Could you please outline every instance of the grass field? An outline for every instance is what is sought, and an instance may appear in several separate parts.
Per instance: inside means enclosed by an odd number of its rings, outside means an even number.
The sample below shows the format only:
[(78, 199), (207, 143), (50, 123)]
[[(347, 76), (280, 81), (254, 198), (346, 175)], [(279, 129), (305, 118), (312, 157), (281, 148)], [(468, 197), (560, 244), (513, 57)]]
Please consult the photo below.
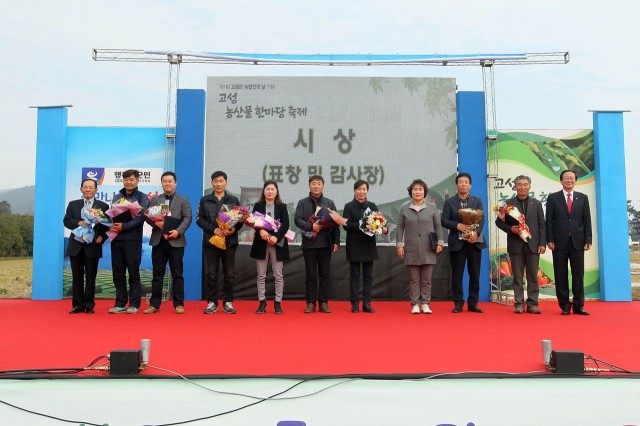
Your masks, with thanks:
[(30, 299), (32, 292), (32, 258), (0, 258), (0, 298)]

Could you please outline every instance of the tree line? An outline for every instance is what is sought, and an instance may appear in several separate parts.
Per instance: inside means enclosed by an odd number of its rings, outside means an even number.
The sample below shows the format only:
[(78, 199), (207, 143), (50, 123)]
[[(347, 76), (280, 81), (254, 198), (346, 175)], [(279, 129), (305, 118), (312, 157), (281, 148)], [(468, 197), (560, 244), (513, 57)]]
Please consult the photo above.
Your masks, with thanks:
[(0, 201), (0, 257), (31, 257), (33, 253), (33, 235), (34, 219), (32, 215), (24, 215), (12, 214), (10, 204), (6, 201)]

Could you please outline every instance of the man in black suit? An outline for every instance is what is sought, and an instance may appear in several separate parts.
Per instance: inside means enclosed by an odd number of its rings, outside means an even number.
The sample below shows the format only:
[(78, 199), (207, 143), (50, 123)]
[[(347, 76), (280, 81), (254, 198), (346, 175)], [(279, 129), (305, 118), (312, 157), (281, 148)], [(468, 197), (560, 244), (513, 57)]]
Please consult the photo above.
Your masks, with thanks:
[(506, 201), (507, 204), (515, 207), (523, 214), (531, 236), (526, 242), (521, 236), (522, 230), (515, 219), (508, 217), (498, 217), (495, 222), (498, 228), (507, 233), (507, 249), (511, 261), (516, 314), (522, 314), (524, 310), (524, 299), (523, 276), (526, 269), (527, 285), (527, 294), (526, 309), (527, 313), (536, 314), (541, 314), (538, 304), (539, 286), (537, 279), (538, 275), (540, 254), (545, 252), (546, 240), (545, 221), (542, 204), (539, 200), (529, 197), (531, 186), (531, 179), (527, 176), (520, 175), (515, 178), (514, 188), (516, 192), (516, 196)]
[(469, 276), (469, 292), (467, 302), (469, 312), (481, 313), (484, 311), (478, 306), (479, 296), (479, 280), (482, 249), (486, 248), (486, 242), (482, 233), (485, 221), (484, 212), (481, 220), (476, 227), (462, 223), (458, 211), (460, 209), (470, 209), (483, 210), (483, 204), (481, 199), (469, 194), (471, 187), (472, 177), (467, 173), (459, 173), (455, 179), (457, 191), (456, 195), (446, 200), (443, 209), (441, 220), (443, 226), (450, 230), (448, 240), (448, 247), (450, 256), (452, 275), (452, 292), (454, 303), (453, 313), (461, 313), (464, 305), (464, 299), (462, 283), (465, 265), (466, 262)]
[[(93, 315), (95, 304), (95, 284), (99, 260), (102, 256), (102, 244), (106, 239), (106, 232), (108, 228), (102, 225), (95, 225), (94, 230), (94, 240), (90, 243), (84, 243), (77, 240), (72, 233), (68, 240), (67, 253), (70, 259), (72, 274), (72, 310), (68, 313), (73, 314), (85, 312)], [(92, 179), (84, 179), (81, 184), (82, 198), (69, 202), (63, 221), (64, 226), (72, 231), (80, 226), (89, 227), (89, 223), (82, 218), (82, 212), (85, 208), (90, 209), (101, 209), (103, 213), (109, 208), (107, 204), (94, 198), (97, 188), (97, 182)]]
[[(589, 202), (587, 195), (573, 190), (577, 179), (576, 173), (571, 170), (564, 170), (559, 177), (563, 187), (561, 191), (548, 195), (546, 211), (547, 245), (552, 252), (557, 299), (563, 315), (570, 315), (572, 304), (574, 314), (583, 315), (590, 315), (584, 308), (584, 251), (590, 249), (592, 244), (592, 232)], [(573, 304), (569, 299), (568, 270), (568, 262), (572, 272), (572, 282)]]

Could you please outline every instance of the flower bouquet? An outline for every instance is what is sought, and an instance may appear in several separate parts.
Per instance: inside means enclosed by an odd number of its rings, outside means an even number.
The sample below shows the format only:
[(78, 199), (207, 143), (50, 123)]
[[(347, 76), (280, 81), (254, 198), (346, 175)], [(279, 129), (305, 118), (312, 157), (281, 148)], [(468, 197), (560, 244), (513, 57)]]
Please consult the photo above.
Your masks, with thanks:
[(479, 224), (483, 217), (483, 211), (478, 209), (473, 209), (467, 208), (465, 209), (459, 209), (458, 212), (461, 221), (464, 225), (468, 225), (471, 227), (471, 231), (460, 234), (460, 238), (471, 243), (476, 243), (478, 236), (478, 232), (476, 231), (479, 226)]
[[(239, 206), (234, 206), (230, 209), (227, 205), (223, 205), (218, 214), (216, 221), (220, 228), (226, 231), (230, 229), (240, 222), (244, 222), (249, 215), (248, 211), (245, 207)], [(224, 236), (213, 235), (209, 240), (211, 244), (223, 250), (226, 250), (226, 237)]]
[(80, 226), (73, 230), (72, 233), (77, 241), (88, 244), (92, 243), (95, 237), (95, 232), (94, 228), (96, 224), (99, 224), (107, 226), (111, 225), (109, 218), (100, 208), (93, 208), (89, 209), (85, 208), (81, 212), (82, 221), (83, 220), (89, 224), (89, 226)]
[[(245, 225), (255, 229), (263, 229), (272, 232), (276, 233), (280, 229), (281, 225), (280, 221), (268, 215), (265, 215), (259, 212), (254, 212), (248, 216), (245, 220)], [(284, 236), (289, 242), (293, 242), (295, 239), (295, 233), (289, 229)]]
[[(123, 197), (117, 202), (113, 204), (110, 209), (104, 213), (110, 217), (114, 223), (122, 223), (130, 221), (138, 215), (142, 209), (138, 201), (131, 202)], [(112, 240), (117, 237), (118, 233), (110, 230), (108, 233), (109, 238)]]
[(510, 218), (514, 220), (521, 231), (519, 235), (526, 243), (531, 237), (531, 234), (527, 224), (525, 223), (526, 218), (516, 207), (505, 202), (501, 201), (492, 208), (496, 212), (500, 219), (506, 221), (507, 218)]
[[(347, 223), (347, 219), (343, 218), (339, 213), (331, 209), (324, 207), (320, 206), (316, 208), (315, 214), (311, 215), (308, 221), (310, 223), (316, 223), (320, 224), (324, 228), (331, 228), (343, 225)], [(317, 232), (313, 231), (303, 231), (302, 233), (308, 238), (312, 239), (317, 236)]]
[(169, 209), (169, 205), (165, 204), (161, 204), (159, 205), (155, 205), (148, 208), (145, 212), (145, 216), (149, 218), (151, 221), (156, 222), (164, 220), (166, 216), (170, 215)]
[(359, 229), (364, 233), (369, 236), (373, 236), (376, 234), (382, 234), (385, 228), (387, 223), (386, 219), (382, 213), (378, 211), (372, 211), (368, 207), (364, 212), (363, 216), (359, 222)]

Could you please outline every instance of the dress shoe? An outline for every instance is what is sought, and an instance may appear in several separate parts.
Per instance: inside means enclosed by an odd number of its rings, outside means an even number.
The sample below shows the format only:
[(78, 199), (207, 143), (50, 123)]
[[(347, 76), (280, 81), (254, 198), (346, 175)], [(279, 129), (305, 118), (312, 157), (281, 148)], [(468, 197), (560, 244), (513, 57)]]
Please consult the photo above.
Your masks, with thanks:
[(92, 309), (86, 309), (85, 313), (86, 312), (88, 314), (93, 314), (95, 313), (94, 309), (90, 308)]
[(362, 308), (363, 312), (368, 313), (375, 313), (375, 311), (372, 307), (370, 303), (363, 303), (363, 304)]
[(573, 311), (573, 313), (577, 315), (583, 315), (587, 316), (591, 314), (590, 313), (586, 311), (582, 308), (575, 308), (574, 306)]
[(313, 303), (307, 303), (307, 305), (304, 311), (304, 313), (311, 313), (315, 312), (315, 304)]
[(514, 313), (515, 312), (517, 314), (522, 314), (524, 313), (524, 309), (523, 306), (517, 306), (516, 305)]
[(561, 314), (564, 315), (569, 315), (571, 312), (571, 308), (569, 307), (564, 307), (566, 308), (562, 308)]
[(528, 306), (527, 309), (527, 313), (532, 314), (541, 314), (541, 313), (540, 309), (536, 306)]
[(470, 312), (479, 313), (483, 313), (484, 311), (480, 308), (477, 306), (468, 306), (468, 311)]
[(274, 310), (276, 314), (281, 314), (283, 313), (280, 301), (274, 301)]
[(151, 306), (143, 311), (144, 314), (151, 314), (158, 313), (159, 311), (159, 309), (152, 306)]
[(80, 307), (74, 307), (73, 309), (69, 311), (69, 314), (75, 314), (84, 312), (84, 308)]
[(267, 305), (266, 300), (260, 300), (259, 305), (259, 306), (256, 311), (256, 314), (263, 314), (265, 313), (267, 309)]
[(351, 312), (354, 313), (358, 313), (359, 311), (359, 307), (358, 303), (352, 303), (351, 308)]
[(176, 314), (184, 314), (185, 311), (184, 306), (177, 306), (175, 309)]
[(463, 311), (462, 306), (458, 305), (455, 305), (452, 311), (452, 313), (461, 313)]
[(332, 312), (330, 308), (329, 307), (327, 302), (322, 302), (320, 303), (319, 312), (324, 313), (330, 313)]

